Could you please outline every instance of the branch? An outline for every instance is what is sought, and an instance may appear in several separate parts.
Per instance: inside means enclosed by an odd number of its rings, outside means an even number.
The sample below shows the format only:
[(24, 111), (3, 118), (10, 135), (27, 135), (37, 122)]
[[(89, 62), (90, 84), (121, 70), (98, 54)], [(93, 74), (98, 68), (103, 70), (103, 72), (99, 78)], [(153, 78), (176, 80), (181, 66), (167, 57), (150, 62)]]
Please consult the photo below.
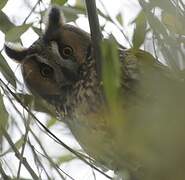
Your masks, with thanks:
[[(24, 137), (24, 141), (22, 146), (21, 157), (23, 157), (26, 144), (28, 136), (29, 129), (30, 119), (30, 117), (26, 123), (26, 131)], [(20, 179), (20, 175), (22, 162), (20, 159), (17, 175), (17, 179)]]
[[(15, 99), (18, 103), (22, 105), (22, 106), (32, 117), (32, 118), (36, 120), (36, 121), (48, 134), (50, 136), (58, 143), (68, 150), (68, 151), (72, 153), (81, 160), (88, 165), (97, 171), (102, 174), (109, 179), (113, 179), (108, 175), (106, 174), (101, 170), (92, 164), (81, 155), (81, 153), (77, 152), (71, 148), (66, 144), (62, 141), (54, 134), (41, 122), (37, 119), (37, 118), (22, 102), (11, 90), (0, 78), (0, 83), (5, 86), (8, 91)], [(23, 164), (25, 165), (24, 162)]]
[(25, 24), (28, 19), (34, 11), (39, 3), (40, 3), (40, 0), (38, 0), (31, 10), (27, 17), (24, 19), (23, 24)]
[(0, 165), (0, 173), (2, 178), (7, 180), (11, 180), (11, 178), (6, 174), (1, 165), (1, 162)]
[(101, 0), (99, 1), (104, 10), (106, 14), (103, 13), (99, 10), (98, 9), (99, 14), (107, 20), (114, 24), (116, 27), (122, 34), (125, 39), (128, 43), (131, 49), (132, 45), (129, 39), (123, 29), (121, 25), (120, 27), (120, 23), (119, 25), (109, 14), (103, 2), (101, 1), (103, 0)]
[[(59, 175), (61, 179), (64, 179), (63, 175), (60, 172), (60, 171), (70, 178), (72, 180), (74, 180), (70, 175), (65, 172), (56, 164), (54, 162), (52, 159), (47, 153), (41, 143), (39, 139), (31, 129), (29, 129), (29, 131), (35, 139), (36, 141), (39, 145), (44, 154), (45, 155), (41, 155), (44, 156), (50, 163), (50, 165), (51, 163)], [(8, 99), (11, 103), (11, 104), (15, 110), (24, 121), (24, 117), (23, 116), (12, 101), (12, 100), (6, 91), (3, 86), (0, 87), (4, 90), (3, 91)], [(34, 150), (35, 150), (35, 149), (29, 140), (28, 138), (27, 144), (28, 143), (31, 149), (34, 154), (34, 157), (37, 158), (37, 161), (41, 161), (40, 160), (37, 156)], [(18, 125), (16, 121), (14, 122), (16, 127), (17, 127), (19, 132), (23, 135), (22, 130)], [(49, 178), (48, 173), (47, 173), (42, 164), (40, 164), (42, 168), (43, 168), (45, 173), (49, 180)], [(1, 163), (0, 166), (0, 172), (2, 175), (1, 170)], [(3, 178), (8, 180), (10, 179), (7, 178)], [(26, 124), (25, 120), (24, 123)], [(39, 153), (41, 154), (40, 151)]]
[(87, 11), (89, 22), (91, 34), (92, 45), (93, 49), (93, 55), (95, 59), (96, 65), (96, 69), (99, 82), (101, 82), (102, 74), (101, 76), (102, 66), (102, 57), (100, 45), (102, 39), (102, 35), (101, 32), (99, 22), (97, 13), (96, 4), (95, 0), (86, 0), (86, 5)]
[(6, 130), (3, 129), (3, 134), (8, 142), (12, 149), (15, 153), (16, 157), (21, 161), (22, 161), (22, 163), (28, 171), (33, 178), (33, 179), (38, 180), (39, 180), (39, 178), (29, 164), (26, 159), (27, 158), (23, 158), (12, 141), (9, 135), (6, 131)]

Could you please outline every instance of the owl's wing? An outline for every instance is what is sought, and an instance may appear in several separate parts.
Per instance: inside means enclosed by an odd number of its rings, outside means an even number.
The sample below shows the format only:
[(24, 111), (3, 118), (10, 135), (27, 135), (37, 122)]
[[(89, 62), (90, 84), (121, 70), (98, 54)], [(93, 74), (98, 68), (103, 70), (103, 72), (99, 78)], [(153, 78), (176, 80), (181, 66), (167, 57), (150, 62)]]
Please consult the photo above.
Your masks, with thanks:
[[(180, 89), (184, 89), (185, 91), (185, 84), (183, 79), (179, 78), (178, 74), (175, 73), (171, 70), (165, 65), (160, 62), (156, 59), (149, 53), (145, 51), (141, 50), (137, 50), (131, 49), (127, 50), (124, 49), (120, 50), (120, 58), (122, 66), (121, 67), (122, 69), (121, 86), (123, 90), (123, 94), (122, 92), (123, 97), (129, 97), (137, 99), (140, 99), (137, 101), (141, 101), (143, 99), (149, 99), (153, 100), (155, 98), (163, 96), (169, 96), (168, 92), (179, 93)], [(183, 77), (183, 75), (180, 76)]]

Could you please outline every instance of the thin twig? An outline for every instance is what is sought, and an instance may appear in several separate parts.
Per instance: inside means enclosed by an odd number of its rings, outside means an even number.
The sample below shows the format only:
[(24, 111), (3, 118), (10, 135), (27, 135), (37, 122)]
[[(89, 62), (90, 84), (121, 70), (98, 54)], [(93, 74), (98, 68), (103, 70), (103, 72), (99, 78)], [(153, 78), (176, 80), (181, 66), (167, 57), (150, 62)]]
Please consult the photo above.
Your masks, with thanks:
[(82, 157), (82, 155), (71, 148), (62, 141), (46, 127), (43, 123), (39, 121), (37, 117), (24, 105), (21, 101), (11, 90), (0, 78), (0, 81), (6, 88), (10, 93), (16, 100), (33, 118), (34, 119), (35, 119), (38, 124), (47, 132), (49, 136), (53, 137), (54, 140), (65, 148), (72, 153), (81, 160), (88, 165), (93, 168), (97, 171), (102, 174), (109, 179), (113, 179), (108, 175), (106, 174), (101, 170), (92, 164)]
[[(26, 131), (24, 137), (24, 141), (22, 142), (24, 142), (22, 146), (21, 154), (21, 158), (23, 158), (25, 147), (27, 141), (29, 129), (30, 120), (32, 119), (28, 118), (28, 121), (26, 123)], [(22, 162), (22, 159), (20, 159), (18, 170), (17, 175), (17, 179), (21, 178), (20, 177), (20, 174)]]
[(101, 82), (101, 78), (102, 78), (101, 74), (102, 66), (102, 59), (101, 48), (100, 43), (101, 45), (102, 36), (99, 23), (98, 17), (97, 13), (96, 4), (95, 0), (86, 0), (86, 5), (88, 17), (90, 27), (91, 35), (92, 44), (93, 50), (93, 54), (95, 59), (96, 65), (96, 69), (98, 77), (99, 82)]
[(121, 26), (121, 25), (116, 22), (115, 21), (109, 14), (107, 10), (107, 9), (102, 1), (103, 0), (101, 0), (99, 1), (103, 8), (106, 14), (106, 15), (99, 10), (97, 11), (99, 12), (101, 16), (108, 20), (115, 25), (117, 29), (121, 32), (125, 39), (128, 43), (131, 49), (133, 45), (131, 43), (129, 39)]
[(5, 180), (11, 180), (11, 178), (6, 174), (1, 165), (1, 162), (0, 165), (0, 171), (1, 177)]
[(44, 166), (44, 165), (41, 161), (39, 157), (35, 151), (34, 147), (28, 139), (28, 143), (32, 151), (32, 152), (34, 159), (35, 164), (37, 168), (38, 172), (43, 172), (44, 171), (47, 177), (47, 180), (52, 180), (53, 178), (49, 176), (52, 176), (48, 174), (50, 173), (48, 171)]
[(3, 134), (11, 147), (15, 154), (17, 158), (21, 161), (22, 161), (22, 163), (28, 171), (34, 180), (39, 180), (39, 178), (29, 164), (26, 159), (27, 158), (23, 158), (19, 152), (11, 139), (9, 135), (6, 131), (6, 130), (3, 129)]
[(34, 11), (39, 3), (40, 3), (40, 0), (38, 0), (31, 10), (30, 12), (23, 22), (24, 25), (28, 19)]
[[(24, 125), (28, 127), (25, 129), (29, 128), (29, 131), (35, 139), (44, 153), (45, 155), (42, 154), (36, 150), (36, 151), (44, 157), (47, 158), (47, 159), (53, 166), (61, 178), (62, 179), (64, 180), (65, 179), (61, 173), (60, 172), (60, 171), (72, 180), (74, 180), (74, 178), (73, 178), (63, 170), (55, 163), (53, 161), (46, 152), (44, 148), (39, 140), (39, 139), (29, 127), (29, 126), (26, 125), (27, 123), (25, 121), (23, 122), (26, 124)], [(11, 103), (11, 104), (15, 110), (23, 120), (24, 120), (24, 117), (23, 116), (12, 101), (12, 100), (8, 94), (8, 93), (4, 88), (3, 86), (0, 87), (4, 90), (3, 91), (8, 99)], [(30, 146), (30, 148), (32, 149), (32, 153), (34, 148), (35, 151), (35, 149), (29, 140), (28, 138), (28, 141), (27, 141)], [(21, 134), (23, 135), (23, 133), (19, 126), (18, 126), (16, 122), (15, 124)], [(48, 178), (48, 175), (46, 171), (44, 170), (47, 176)], [(36, 156), (36, 153), (33, 154)], [(39, 159), (38, 157), (37, 159)]]
[[(32, 150), (32, 151), (36, 151), (38, 153), (43, 157), (47, 159), (51, 164), (54, 168), (55, 166), (55, 168), (59, 174), (61, 175), (59, 171), (59, 170), (69, 178), (69, 179), (74, 180), (75, 180), (73, 177), (68, 174), (63, 170), (54, 162), (53, 161), (47, 154), (48, 153), (44, 152), (45, 154), (45, 155), (40, 152), (37, 150), (36, 150), (34, 146), (31, 146)], [(64, 180), (67, 179), (62, 176), (59, 177), (62, 177), (60, 178)], [(39, 145), (41, 144), (40, 142)]]
[[(51, 163), (58, 173), (61, 178), (61, 179), (65, 179), (64, 178), (60, 172), (60, 171), (70, 178), (71, 180), (75, 180), (73, 179), (72, 178), (72, 177), (65, 172), (53, 162), (53, 161), (46, 152), (44, 148), (40, 142), (39, 139), (29, 127), (29, 131), (35, 139), (36, 141), (37, 142), (44, 153), (46, 155), (41, 155), (45, 157), (46, 157), (49, 162)], [(3, 93), (4, 92), (11, 103), (11, 104), (15, 110), (24, 121), (24, 117), (23, 116), (12, 101), (12, 100), (8, 94), (3, 87), (4, 86), (0, 87), (3, 89)], [(17, 127), (19, 132), (23, 135), (23, 133), (19, 126), (18, 127), (17, 123), (15, 123), (16, 127)], [(28, 146), (29, 144), (32, 150), (33, 150), (33, 146), (29, 140), (28, 138)], [(48, 176), (46, 170), (45, 172), (48, 178)], [(24, 123), (26, 124), (25, 120)], [(35, 156), (37, 155), (35, 154), (34, 154)], [(40, 152), (39, 154), (41, 154)]]

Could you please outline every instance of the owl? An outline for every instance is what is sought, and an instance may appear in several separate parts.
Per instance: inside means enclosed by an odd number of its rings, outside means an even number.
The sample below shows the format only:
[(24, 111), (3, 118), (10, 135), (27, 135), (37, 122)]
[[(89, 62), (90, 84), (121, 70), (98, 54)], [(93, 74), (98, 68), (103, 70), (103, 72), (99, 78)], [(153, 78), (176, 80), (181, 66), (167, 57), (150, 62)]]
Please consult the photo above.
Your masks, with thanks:
[[(146, 180), (154, 180), (175, 179), (177, 168), (175, 165), (181, 158), (182, 153), (177, 153), (172, 146), (176, 146), (182, 150), (182, 140), (178, 144), (173, 135), (174, 130), (181, 138), (184, 131), (183, 126), (173, 122), (175, 117), (173, 109), (176, 104), (182, 102), (182, 97), (184, 86), (169, 75), (169, 69), (160, 63), (151, 55), (141, 50), (128, 50), (118, 47), (121, 73), (118, 95), (118, 104), (112, 109), (106, 103), (106, 98), (102, 90), (103, 83), (98, 80), (90, 35), (79, 28), (65, 23), (63, 16), (61, 14), (59, 7), (54, 6), (49, 10), (47, 26), (42, 36), (28, 48), (16, 48), (10, 43), (5, 43), (5, 50), (7, 55), (21, 65), (24, 81), (29, 90), (35, 95), (39, 95), (56, 108), (60, 119), (66, 123), (77, 140), (85, 151), (99, 163), (119, 173), (124, 177), (127, 173), (127, 178), (131, 179)], [(181, 168), (178, 168), (179, 176), (184, 178), (184, 161), (179, 161)], [(185, 117), (184, 111), (178, 110), (179, 116)], [(171, 124), (167, 129), (166, 124)], [(172, 156), (174, 153), (179, 155)], [(174, 98), (174, 92), (177, 96)], [(169, 167), (170, 171), (166, 172)]]

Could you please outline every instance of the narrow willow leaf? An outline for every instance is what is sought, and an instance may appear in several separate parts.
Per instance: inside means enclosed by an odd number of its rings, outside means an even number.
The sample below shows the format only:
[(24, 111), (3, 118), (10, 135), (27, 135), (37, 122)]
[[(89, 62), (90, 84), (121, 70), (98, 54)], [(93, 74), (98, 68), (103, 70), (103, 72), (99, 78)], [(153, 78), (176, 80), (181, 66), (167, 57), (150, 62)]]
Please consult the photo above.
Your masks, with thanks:
[(47, 123), (46, 127), (49, 128), (57, 123), (55, 122), (59, 122), (58, 121), (56, 118), (52, 117)]
[[(24, 136), (23, 136), (18, 140), (17, 141), (14, 145), (18, 150), (21, 148), (24, 142)], [(4, 152), (5, 153), (0, 154), (0, 158), (1, 157), (11, 152), (14, 152), (11, 147), (9, 149)]]
[(109, 105), (114, 105), (117, 100), (118, 90), (120, 86), (120, 62), (119, 62), (117, 46), (116, 46), (115, 42), (107, 40), (105, 40), (102, 44), (103, 62), (103, 68), (102, 72), (103, 80), (103, 85), (106, 97), (108, 101)]
[(168, 37), (167, 29), (165, 27), (156, 16), (149, 11), (145, 11), (146, 15), (146, 16), (151, 27), (157, 34), (161, 34), (163, 37), (167, 39)]
[(0, 30), (4, 33), (5, 33), (10, 29), (14, 27), (14, 24), (10, 22), (9, 18), (1, 11), (0, 12)]
[(133, 43), (133, 47), (137, 49), (140, 48), (140, 47), (143, 43), (145, 39), (146, 31), (147, 33), (146, 27), (147, 29), (147, 24), (145, 15), (144, 11), (141, 11), (133, 23), (137, 24), (136, 25), (134, 32), (132, 41)]
[(75, 156), (71, 154), (66, 154), (68, 155), (63, 155), (58, 158), (57, 160), (57, 164), (60, 165), (63, 163), (65, 163), (75, 159), (76, 157)]
[(8, 118), (9, 116), (7, 111), (6, 110), (5, 106), (4, 105), (3, 97), (0, 93), (0, 136), (2, 133), (2, 129), (6, 129), (5, 128), (8, 122)]
[(173, 69), (173, 71), (177, 73), (177, 72), (179, 68), (177, 56), (179, 47), (178, 40), (172, 33), (169, 33), (169, 31), (161, 20), (157, 17), (149, 10), (145, 8), (146, 4), (147, 3), (142, 2), (142, 4), (141, 4), (145, 11), (144, 11), (145, 13), (149, 24), (154, 33), (156, 40), (161, 50), (161, 52), (165, 58), (166, 62), (171, 69)]
[(18, 41), (20, 37), (30, 26), (30, 24), (23, 24), (25, 25), (17, 26), (16, 26), (10, 29), (9, 30), (6, 34), (6, 41)]
[(4, 58), (0, 53), (0, 70), (3, 75), (8, 82), (15, 88), (16, 87), (16, 83), (15, 79), (16, 79), (13, 72)]
[(6, 5), (7, 1), (8, 0), (1, 0), (0, 5), (0, 9), (1, 9)]
[(121, 13), (119, 13), (116, 17), (116, 18), (121, 25), (123, 25), (123, 17)]
[(63, 5), (68, 1), (66, 0), (52, 0), (53, 5), (54, 4)]
[(81, 7), (70, 7), (62, 6), (61, 9), (65, 15), (66, 20), (69, 22), (70, 21), (74, 21), (78, 18), (78, 14), (84, 14), (85, 12), (85, 8), (80, 6)]
[(107, 111), (101, 115), (106, 119), (106, 121), (111, 128), (112, 132), (113, 132), (118, 135), (121, 131), (117, 130), (120, 129), (118, 127), (122, 126), (126, 119), (125, 118), (124, 111), (121, 107), (120, 103), (123, 103), (123, 98), (120, 94), (121, 88), (121, 78), (123, 77), (121, 73), (121, 64), (118, 53), (118, 48), (116, 43), (110, 38), (109, 40), (105, 40), (102, 44), (102, 53), (103, 57), (102, 62), (102, 77), (104, 94), (106, 99)]

